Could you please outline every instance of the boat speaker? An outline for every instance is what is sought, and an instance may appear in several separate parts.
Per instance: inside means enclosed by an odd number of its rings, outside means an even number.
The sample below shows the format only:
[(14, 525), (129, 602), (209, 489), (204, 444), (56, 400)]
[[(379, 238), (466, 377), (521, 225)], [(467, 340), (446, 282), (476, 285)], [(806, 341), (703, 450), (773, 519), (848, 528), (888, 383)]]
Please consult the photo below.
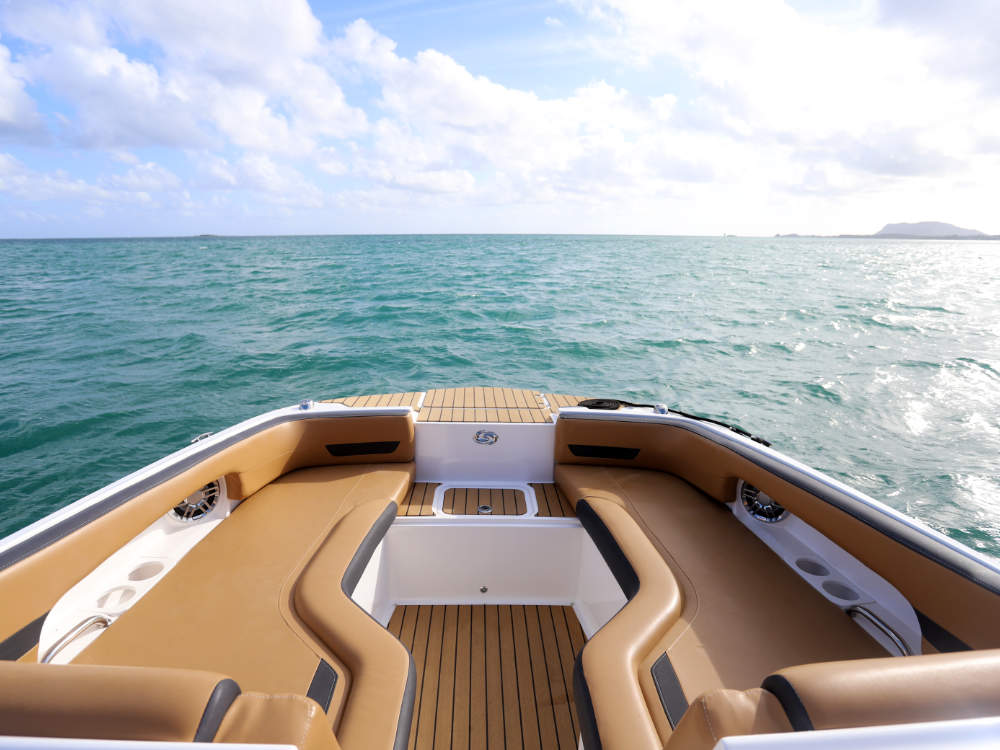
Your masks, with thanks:
[(187, 522), (199, 520), (211, 511), (217, 503), (221, 493), (219, 480), (214, 480), (186, 498), (173, 508), (174, 515), (179, 519)]
[(741, 481), (739, 494), (743, 506), (753, 518), (766, 523), (775, 523), (780, 521), (786, 516), (787, 512), (785, 508), (754, 486)]

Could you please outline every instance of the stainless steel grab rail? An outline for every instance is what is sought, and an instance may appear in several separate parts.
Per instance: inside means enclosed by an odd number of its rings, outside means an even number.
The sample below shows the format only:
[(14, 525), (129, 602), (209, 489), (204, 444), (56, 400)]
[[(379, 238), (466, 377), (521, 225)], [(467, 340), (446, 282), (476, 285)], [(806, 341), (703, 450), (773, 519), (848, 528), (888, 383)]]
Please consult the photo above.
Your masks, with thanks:
[(900, 635), (879, 617), (867, 608), (863, 606), (853, 606), (848, 608), (847, 612), (853, 619), (856, 615), (870, 624), (886, 637), (897, 649), (902, 657), (912, 655), (912, 651)]
[(111, 624), (111, 620), (108, 616), (101, 614), (96, 614), (88, 617), (79, 623), (66, 633), (43, 654), (40, 659), (41, 664), (48, 663), (64, 648), (71, 642), (91, 629), (94, 625), (101, 625), (102, 629), (107, 627)]

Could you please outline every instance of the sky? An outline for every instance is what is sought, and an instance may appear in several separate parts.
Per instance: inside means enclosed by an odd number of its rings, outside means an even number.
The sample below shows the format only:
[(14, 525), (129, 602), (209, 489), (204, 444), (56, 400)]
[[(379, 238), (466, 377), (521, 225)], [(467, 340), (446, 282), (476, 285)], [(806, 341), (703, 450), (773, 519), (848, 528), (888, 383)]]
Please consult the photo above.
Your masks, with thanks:
[(1000, 16), (992, 0), (843, 0), (371, 0), (191, 0), (62, 2), (49, 0), (0, 0), (0, 237), (138, 236), (456, 232), (679, 234), (872, 233), (888, 222), (935, 220), (1000, 234)]

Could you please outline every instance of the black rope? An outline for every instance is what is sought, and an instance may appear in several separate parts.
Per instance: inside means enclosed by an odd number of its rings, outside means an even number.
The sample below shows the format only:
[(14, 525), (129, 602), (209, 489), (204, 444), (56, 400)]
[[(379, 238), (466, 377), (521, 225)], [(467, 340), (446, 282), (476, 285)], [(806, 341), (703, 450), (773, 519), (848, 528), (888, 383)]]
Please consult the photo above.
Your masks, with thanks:
[(653, 404), (638, 404), (616, 399), (586, 399), (578, 403), (577, 406), (590, 409), (603, 410), (616, 410), (622, 407), (654, 408)]
[[(691, 419), (721, 426), (767, 447), (771, 446), (770, 442), (749, 432), (741, 427), (711, 418), (693, 414), (674, 409), (668, 409), (668, 412)], [(655, 408), (653, 404), (642, 404), (629, 402), (617, 399), (587, 399), (579, 402), (577, 406), (595, 410), (616, 410), (622, 407)]]

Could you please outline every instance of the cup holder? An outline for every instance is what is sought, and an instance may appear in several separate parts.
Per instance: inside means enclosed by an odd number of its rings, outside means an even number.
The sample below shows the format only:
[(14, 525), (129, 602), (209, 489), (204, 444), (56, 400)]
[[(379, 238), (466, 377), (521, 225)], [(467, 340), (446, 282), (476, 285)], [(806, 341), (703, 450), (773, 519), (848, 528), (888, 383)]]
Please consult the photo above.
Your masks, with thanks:
[(846, 584), (833, 580), (828, 580), (821, 584), (823, 590), (833, 597), (845, 601), (857, 601), (860, 597), (859, 593)]
[(161, 561), (149, 561), (139, 565), (128, 574), (128, 579), (135, 582), (148, 580), (162, 572), (165, 566)]
[(825, 577), (830, 575), (830, 570), (824, 565), (818, 561), (811, 558), (802, 557), (796, 560), (795, 564), (798, 569), (810, 575), (820, 577)]
[(113, 588), (107, 591), (97, 599), (97, 606), (102, 609), (115, 611), (125, 608), (135, 595), (136, 591), (132, 586), (122, 585)]

